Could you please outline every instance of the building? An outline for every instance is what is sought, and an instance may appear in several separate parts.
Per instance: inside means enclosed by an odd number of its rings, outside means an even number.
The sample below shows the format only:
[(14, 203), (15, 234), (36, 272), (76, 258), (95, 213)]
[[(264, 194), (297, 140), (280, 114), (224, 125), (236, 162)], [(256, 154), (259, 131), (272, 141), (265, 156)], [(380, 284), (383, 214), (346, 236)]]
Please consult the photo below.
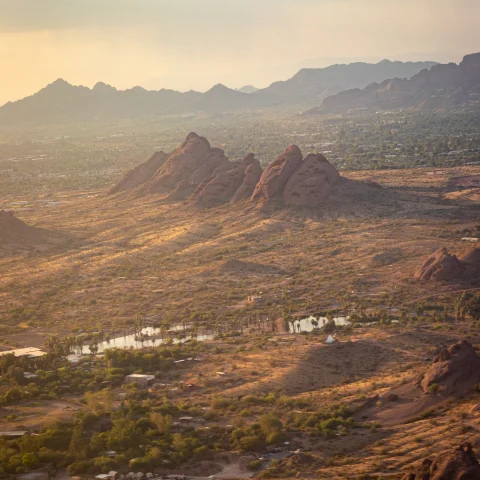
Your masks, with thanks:
[(130, 383), (134, 383), (141, 387), (147, 387), (155, 380), (155, 376), (153, 375), (136, 374), (133, 374), (126, 376), (125, 381), (127, 384)]

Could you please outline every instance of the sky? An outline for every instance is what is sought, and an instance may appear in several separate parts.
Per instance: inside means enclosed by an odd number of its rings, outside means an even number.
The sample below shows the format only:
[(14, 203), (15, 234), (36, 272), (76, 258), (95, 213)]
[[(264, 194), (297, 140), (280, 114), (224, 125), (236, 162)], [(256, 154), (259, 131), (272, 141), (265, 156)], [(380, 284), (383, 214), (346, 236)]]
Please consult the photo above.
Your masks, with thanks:
[(353, 61), (412, 60), (460, 61), (464, 54), (480, 51), (480, 0), (13, 0), (0, 0), (0, 104), (32, 94), (60, 77), (73, 84), (91, 87), (99, 80), (125, 90), (138, 84), (149, 89), (170, 88), (183, 91), (191, 89), (204, 91), (219, 82), (236, 89), (248, 83), (263, 88), (276, 80), (287, 79), (302, 67), (321, 67), (336, 63), (348, 63)]

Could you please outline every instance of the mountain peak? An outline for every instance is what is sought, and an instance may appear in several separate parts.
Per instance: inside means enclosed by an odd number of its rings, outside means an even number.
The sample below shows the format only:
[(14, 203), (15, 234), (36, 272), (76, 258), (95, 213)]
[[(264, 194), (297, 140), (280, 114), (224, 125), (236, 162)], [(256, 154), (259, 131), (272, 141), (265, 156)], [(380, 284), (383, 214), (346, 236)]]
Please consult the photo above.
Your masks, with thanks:
[(94, 91), (109, 93), (107, 92), (113, 92), (118, 91), (113, 87), (103, 82), (98, 82), (94, 85), (93, 90)]
[(221, 92), (232, 91), (231, 89), (220, 83), (215, 85), (207, 92)]
[(68, 87), (72, 87), (72, 85), (68, 82), (61, 78), (59, 78), (53, 82), (46, 87), (46, 88), (50, 87), (59, 88)]
[(246, 85), (242, 87), (237, 89), (236, 90), (242, 93), (253, 93), (257, 91), (259, 89), (251, 85)]

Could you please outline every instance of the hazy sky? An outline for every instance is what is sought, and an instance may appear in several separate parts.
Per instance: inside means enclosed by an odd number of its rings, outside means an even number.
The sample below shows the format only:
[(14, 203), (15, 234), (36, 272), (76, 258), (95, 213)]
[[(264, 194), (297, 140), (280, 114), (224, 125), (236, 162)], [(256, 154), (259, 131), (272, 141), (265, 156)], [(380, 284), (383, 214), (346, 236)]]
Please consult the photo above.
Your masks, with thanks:
[(100, 80), (122, 89), (137, 85), (152, 89), (165, 88), (204, 90), (219, 82), (235, 88), (249, 83), (262, 87), (275, 80), (287, 78), (302, 66), (325, 66), (329, 64), (359, 60), (375, 61), (383, 58), (420, 60), (459, 61), (464, 54), (480, 51), (480, 0), (0, 0), (0, 104), (32, 93), (60, 77), (74, 84), (92, 86)]

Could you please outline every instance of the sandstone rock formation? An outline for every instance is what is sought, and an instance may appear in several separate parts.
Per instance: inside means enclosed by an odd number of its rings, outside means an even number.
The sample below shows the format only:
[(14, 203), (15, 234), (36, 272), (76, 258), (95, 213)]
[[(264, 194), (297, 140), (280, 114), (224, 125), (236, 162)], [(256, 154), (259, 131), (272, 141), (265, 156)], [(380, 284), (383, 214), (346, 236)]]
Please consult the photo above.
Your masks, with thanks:
[(338, 171), (327, 160), (322, 154), (310, 154), (304, 160), (300, 150), (296, 145), (292, 145), (267, 168), (262, 175), (252, 195), (252, 200), (271, 200), (276, 198), (281, 199), (285, 205), (301, 207), (318, 207), (328, 198), (334, 186), (340, 182), (341, 177)]
[(456, 278), (461, 275), (463, 269), (461, 264), (457, 257), (449, 254), (447, 248), (444, 247), (438, 250), (429, 257), (414, 274), (415, 278), (422, 280), (435, 280), (448, 281)]
[(451, 395), (461, 394), (467, 391), (474, 385), (480, 382), (480, 358), (471, 344), (466, 341), (460, 341), (446, 349), (442, 350), (434, 359), (432, 365), (428, 368), (420, 382), (422, 388), (426, 394), (431, 390), (431, 386), (435, 384), (445, 393)]
[(287, 148), (285, 152), (274, 160), (263, 173), (258, 183), (252, 196), (252, 201), (260, 198), (271, 199), (282, 194), (288, 181), (293, 174), (300, 166), (302, 162), (302, 152), (295, 144)]
[(474, 249), (462, 259), (458, 259), (456, 255), (450, 255), (448, 251), (445, 247), (438, 250), (427, 258), (414, 274), (414, 277), (420, 280), (448, 281), (459, 280), (470, 280), (480, 276), (480, 249)]
[(190, 199), (189, 202), (210, 206), (228, 202), (232, 199), (243, 185), (243, 188), (235, 198), (240, 199), (246, 194), (242, 193), (245, 188), (244, 184), (247, 173), (250, 175), (249, 167), (255, 165), (254, 170), (259, 167), (261, 169), (259, 162), (254, 159), (254, 154), (250, 154), (241, 161), (232, 163), (232, 168), (226, 171), (220, 173), (211, 179), (204, 182), (200, 185)]
[(340, 175), (336, 169), (331, 165), (323, 155), (319, 154), (309, 154), (303, 161), (296, 171), (291, 175), (286, 184), (283, 193), (283, 198), (286, 205), (297, 206), (318, 207), (328, 197), (334, 185), (340, 181)]
[(155, 153), (148, 161), (127, 172), (120, 182), (113, 187), (109, 192), (109, 194), (114, 194), (133, 189), (143, 184), (153, 177), (160, 167), (166, 162), (169, 157), (167, 153), (161, 151)]
[(470, 443), (464, 443), (450, 453), (438, 455), (435, 460), (424, 459), (416, 473), (407, 473), (401, 480), (476, 480), (480, 479), (480, 466), (476, 458)]
[(14, 216), (13, 212), (0, 210), (0, 243), (11, 243), (21, 241), (25, 241), (34, 240), (40, 236), (41, 232), (40, 230), (29, 226), (19, 219)]
[(242, 183), (237, 190), (233, 196), (231, 200), (232, 203), (236, 203), (245, 200), (249, 199), (252, 195), (262, 175), (263, 171), (259, 161), (254, 159), (245, 169)]
[(350, 201), (349, 205), (361, 198), (371, 199), (373, 188), (381, 190), (379, 185), (369, 188), (369, 184), (341, 178), (339, 173), (322, 154), (310, 154), (305, 159), (297, 145), (291, 145), (263, 171), (259, 161), (251, 153), (242, 160), (230, 162), (221, 149), (211, 147), (208, 141), (194, 133), (190, 133), (185, 140), (175, 151), (168, 155), (162, 152), (155, 155), (146, 163), (128, 173), (120, 183), (111, 189), (110, 193), (133, 191), (138, 195), (151, 194), (162, 195), (163, 200), (172, 201), (188, 200), (189, 205), (213, 206), (244, 201), (258, 202), (263, 206), (269, 207), (285, 206), (313, 208), (320, 207), (331, 195), (334, 206), (342, 206)]
[(177, 150), (173, 152), (165, 163), (147, 183), (144, 187), (145, 191), (149, 193), (162, 193), (173, 192), (168, 196), (173, 200), (179, 200), (188, 198), (201, 183), (230, 168), (231, 164), (225, 156), (223, 150), (211, 147), (207, 139), (201, 137), (194, 133), (190, 133)]

